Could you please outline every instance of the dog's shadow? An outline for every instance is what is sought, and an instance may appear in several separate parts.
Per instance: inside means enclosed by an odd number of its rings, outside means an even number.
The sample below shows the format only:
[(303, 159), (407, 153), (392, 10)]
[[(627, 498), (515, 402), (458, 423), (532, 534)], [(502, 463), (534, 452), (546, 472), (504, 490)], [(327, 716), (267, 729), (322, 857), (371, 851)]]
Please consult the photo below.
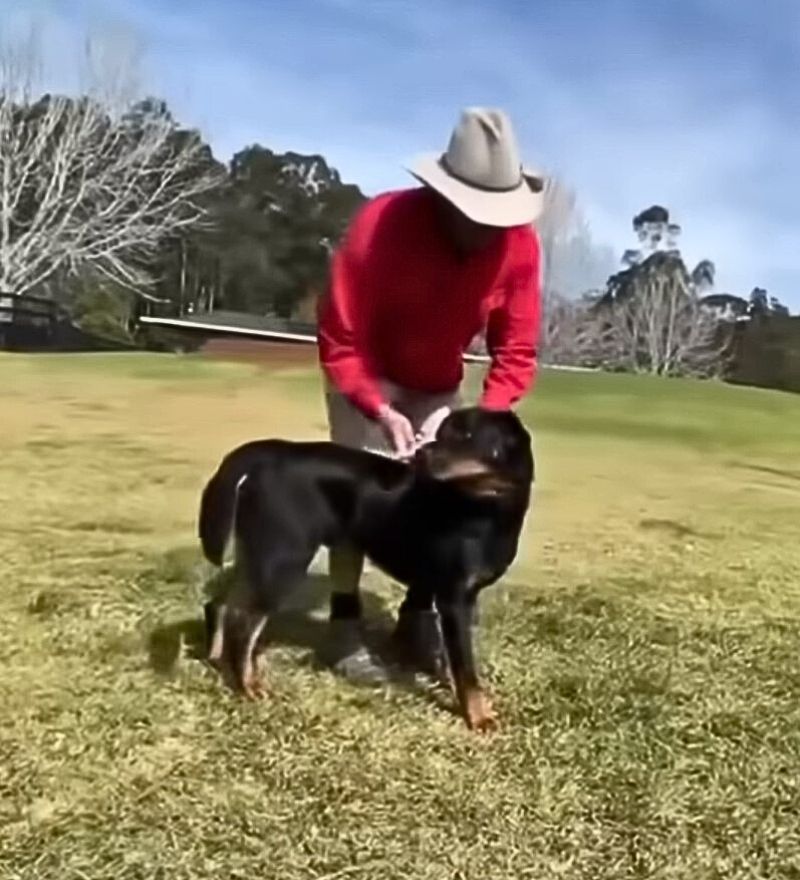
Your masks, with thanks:
[[(270, 649), (276, 645), (305, 650), (297, 662), (320, 672), (328, 667), (325, 657), (329, 628), (327, 608), (331, 591), (331, 580), (326, 574), (309, 573), (293, 591), (289, 600), (281, 611), (270, 616), (259, 641), (264, 650), (268, 667)], [(391, 636), (394, 626), (394, 618), (384, 597), (362, 586), (361, 595), (364, 612), (365, 640), (369, 647), (384, 663), (389, 683), (415, 693), (425, 693), (440, 706), (448, 706), (447, 696), (438, 689), (422, 685), (415, 675), (397, 664), (391, 649)], [(160, 625), (151, 631), (148, 641), (148, 663), (157, 674), (167, 677), (172, 676), (181, 660), (205, 662), (207, 650), (205, 623), (200, 609), (197, 617)]]

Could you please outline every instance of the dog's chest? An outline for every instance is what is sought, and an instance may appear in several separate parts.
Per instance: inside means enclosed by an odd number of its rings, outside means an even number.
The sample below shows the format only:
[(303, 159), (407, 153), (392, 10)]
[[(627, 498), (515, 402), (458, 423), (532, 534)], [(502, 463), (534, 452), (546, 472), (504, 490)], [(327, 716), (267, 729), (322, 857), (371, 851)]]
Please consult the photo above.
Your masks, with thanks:
[(484, 552), (475, 555), (469, 559), (468, 569), (470, 582), (477, 587), (485, 586), (497, 580), (507, 569), (511, 561), (513, 554), (506, 552), (501, 552), (502, 548), (495, 545), (490, 548), (483, 547)]
[(507, 570), (515, 554), (516, 544), (515, 536), (503, 528), (503, 524), (492, 520), (486, 520), (461, 525), (430, 545), (430, 556), (428, 564), (431, 570), (435, 570), (440, 579), (456, 578), (479, 587), (493, 583)]

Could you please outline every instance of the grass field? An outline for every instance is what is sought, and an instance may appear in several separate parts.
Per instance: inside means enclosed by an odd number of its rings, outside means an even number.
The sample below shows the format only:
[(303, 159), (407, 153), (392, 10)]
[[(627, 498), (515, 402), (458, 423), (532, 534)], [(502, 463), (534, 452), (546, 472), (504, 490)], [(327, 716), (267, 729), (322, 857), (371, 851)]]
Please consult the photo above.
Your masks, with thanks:
[[(261, 705), (244, 705), (224, 690), (213, 673), (193, 657), (200, 634), (195, 518), (199, 491), (222, 453), (239, 441), (273, 433), (313, 438), (324, 434), (322, 400), (313, 374), (299, 369), (267, 373), (252, 365), (153, 355), (0, 357), (0, 658), (0, 878), (264, 878), (391, 878), (487, 880), (510, 878), (800, 879), (800, 398), (757, 390), (620, 376), (546, 373), (523, 411), (537, 438), (538, 484), (523, 550), (513, 570), (485, 602), (480, 650), (504, 726), (496, 736), (476, 738), (433, 695), (406, 689), (365, 691), (342, 684), (310, 661), (323, 624), (325, 591), (312, 581), (299, 606), (276, 624), (268, 658), (272, 697)], [(372, 573), (365, 584), (376, 621), (395, 609), (398, 592)]]

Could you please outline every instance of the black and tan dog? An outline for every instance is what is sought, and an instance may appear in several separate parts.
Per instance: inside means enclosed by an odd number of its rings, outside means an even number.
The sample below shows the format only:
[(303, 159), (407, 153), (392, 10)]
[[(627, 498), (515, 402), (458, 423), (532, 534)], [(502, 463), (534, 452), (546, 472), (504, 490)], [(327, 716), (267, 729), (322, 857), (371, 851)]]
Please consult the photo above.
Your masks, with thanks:
[(318, 548), (346, 541), (363, 553), (378, 567), (408, 588), (404, 605), (420, 610), (438, 610), (446, 656), (459, 707), (470, 729), (487, 730), (495, 725), (495, 714), (479, 683), (472, 643), (471, 616), (479, 592), (499, 579), (514, 560), (531, 493), (534, 466), (530, 435), (514, 413), (465, 408), (449, 414), (434, 439), (406, 463), (326, 442), (253, 441), (228, 453), (203, 491), (198, 529), (206, 558), (219, 567), (230, 535), (235, 537), (237, 584), (222, 601), (205, 606), (210, 640), (209, 659), (226, 667), (236, 687), (252, 698), (263, 694), (256, 667), (257, 645), (268, 615), (280, 607), (282, 598), (302, 579)]

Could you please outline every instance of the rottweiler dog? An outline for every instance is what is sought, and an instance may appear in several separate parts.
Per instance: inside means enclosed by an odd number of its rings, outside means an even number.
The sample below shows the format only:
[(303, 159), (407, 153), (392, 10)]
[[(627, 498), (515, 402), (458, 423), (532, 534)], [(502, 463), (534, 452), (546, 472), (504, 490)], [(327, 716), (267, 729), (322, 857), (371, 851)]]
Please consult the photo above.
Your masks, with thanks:
[(252, 699), (264, 694), (256, 665), (260, 636), (269, 614), (279, 609), (283, 598), (301, 581), (318, 549), (347, 541), (389, 576), (407, 587), (404, 605), (420, 611), (437, 610), (447, 664), (461, 714), (470, 728), (483, 731), (495, 727), (496, 715), (480, 684), (472, 644), (472, 616), (479, 592), (502, 577), (515, 558), (534, 480), (534, 460), (530, 434), (515, 413), (468, 407), (452, 412), (441, 424), (434, 441), (420, 448), (411, 460), (405, 462), (327, 442), (294, 442), (270, 438), (247, 443), (226, 454), (202, 493), (198, 532), (206, 559), (220, 567), (229, 537), (234, 537), (237, 580), (227, 596), (206, 605), (210, 661), (225, 668), (236, 688)]

